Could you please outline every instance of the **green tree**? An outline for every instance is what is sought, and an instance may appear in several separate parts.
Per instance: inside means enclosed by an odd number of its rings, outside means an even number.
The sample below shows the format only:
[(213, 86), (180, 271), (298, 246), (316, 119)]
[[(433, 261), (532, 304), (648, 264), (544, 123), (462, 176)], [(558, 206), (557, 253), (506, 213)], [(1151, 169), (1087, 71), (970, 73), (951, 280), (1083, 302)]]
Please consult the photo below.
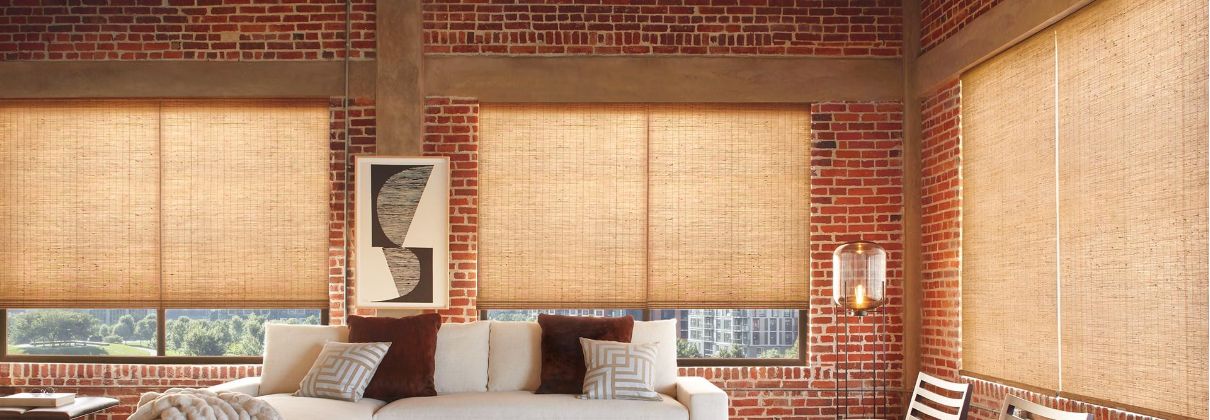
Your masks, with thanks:
[(219, 356), (223, 354), (231, 343), (225, 339), (226, 336), (225, 325), (215, 323), (203, 322), (190, 322), (187, 331), (184, 336), (182, 350), (186, 355), (201, 356)]
[(251, 315), (245, 323), (245, 334), (253, 339), (259, 346), (263, 346), (263, 342), (266, 319), (265, 317), (257, 315)]
[(93, 334), (96, 321), (94, 317), (84, 313), (60, 310), (27, 311), (13, 317), (8, 328), (10, 339), (15, 343), (21, 344), (54, 341), (86, 340)]
[(245, 323), (244, 319), (239, 316), (235, 316), (228, 320), (229, 332), (230, 336), (237, 340), (243, 336), (246, 332)]
[(696, 358), (701, 357), (701, 351), (697, 346), (684, 339), (677, 339), (677, 356), (680, 358)]
[(120, 336), (127, 340), (134, 339), (135, 337), (135, 322), (134, 317), (128, 314), (120, 317), (118, 321), (113, 328), (113, 334)]
[(245, 334), (228, 348), (228, 354), (232, 355), (247, 356), (261, 356), (263, 353), (263, 344), (253, 336)]
[(796, 339), (792, 347), (785, 350), (783, 357), (788, 358), (799, 358), (799, 339)]
[(151, 340), (155, 338), (156, 332), (156, 318), (152, 315), (148, 315), (148, 316), (140, 320), (135, 324), (134, 333), (134, 338), (140, 340)]
[(181, 316), (177, 320), (169, 321), (166, 327), (166, 343), (167, 348), (177, 351), (182, 350), (185, 337), (189, 329), (191, 323), (191, 319)]
[(720, 347), (718, 354), (717, 352), (717, 357), (724, 358), (744, 358), (745, 356), (743, 351), (737, 346), (731, 345)]
[(94, 335), (102, 337), (112, 335), (112, 327), (106, 324), (96, 323), (94, 329)]
[(785, 358), (785, 353), (783, 350), (775, 348), (771, 348), (765, 350), (759, 354), (758, 358), (774, 359), (781, 358)]

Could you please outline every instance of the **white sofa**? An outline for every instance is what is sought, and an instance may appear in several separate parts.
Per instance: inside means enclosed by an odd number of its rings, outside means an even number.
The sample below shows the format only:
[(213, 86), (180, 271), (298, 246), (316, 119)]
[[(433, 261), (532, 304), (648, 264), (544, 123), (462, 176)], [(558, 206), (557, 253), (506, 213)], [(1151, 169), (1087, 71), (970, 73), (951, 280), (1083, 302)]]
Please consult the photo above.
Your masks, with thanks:
[(261, 377), (246, 378), (211, 387), (215, 391), (237, 391), (253, 395), (270, 403), (288, 420), (364, 419), (368, 420), (549, 419), (615, 420), (619, 419), (666, 420), (724, 420), (728, 418), (728, 399), (724, 392), (701, 377), (677, 377), (675, 320), (645, 322), (635, 321), (632, 343), (659, 342), (660, 359), (656, 371), (656, 389), (665, 396), (662, 401), (582, 400), (573, 395), (533, 394), (540, 380), (540, 329), (537, 323), (484, 321), (466, 324), (444, 324), (438, 334), (435, 381), (438, 396), (409, 398), (388, 403), (366, 398), (357, 403), (292, 396), (325, 342), (347, 340), (347, 327), (271, 325), (267, 327), (264, 364)]

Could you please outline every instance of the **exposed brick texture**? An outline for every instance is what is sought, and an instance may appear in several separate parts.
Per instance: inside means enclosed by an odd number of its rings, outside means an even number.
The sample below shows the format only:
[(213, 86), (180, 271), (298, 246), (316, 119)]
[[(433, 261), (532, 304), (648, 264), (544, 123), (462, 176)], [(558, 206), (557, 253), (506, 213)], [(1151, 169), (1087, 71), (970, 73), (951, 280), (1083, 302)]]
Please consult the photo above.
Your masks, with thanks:
[(924, 372), (949, 380), (957, 380), (960, 363), (960, 290), (959, 278), (961, 197), (960, 192), (960, 83), (956, 79), (922, 101), (922, 184), (921, 203), (922, 207), (921, 278), (922, 294), (921, 365)]
[(960, 260), (961, 236), (961, 82), (953, 79), (922, 100), (922, 266), (923, 324), (921, 341), (921, 371), (950, 380), (974, 384), (971, 417), (982, 420), (994, 420), (1004, 395), (1011, 393), (1048, 406), (1070, 411), (1094, 413), (1097, 419), (1131, 420), (1149, 417), (1077, 401), (1027, 391), (988, 381), (958, 375), (961, 368), (961, 283)]
[[(354, 212), (355, 205), (352, 188), (347, 189), (350, 195), (346, 204), (346, 181), (350, 188), (354, 180), (354, 158), (358, 155), (372, 155), (376, 149), (376, 117), (373, 98), (330, 98), (331, 131), (330, 138), (331, 159), (330, 164), (331, 190), (329, 232), (329, 317), (332, 325), (342, 324), (346, 314), (373, 315), (375, 311), (355, 308), (353, 300), (356, 278), (352, 265), (346, 265), (346, 260), (354, 257), (346, 254), (344, 230), (347, 220), (351, 246), (355, 223), (346, 216)], [(345, 290), (346, 267), (348, 267), (348, 282), (349, 290)], [(347, 100), (347, 116), (344, 108)], [(344, 153), (347, 144), (349, 154)]]
[[(306, 60), (343, 58), (345, 54), (345, 2), (341, 0), (280, 1), (222, 0), (97, 0), (93, 1), (1, 0), (0, 5), (0, 61), (33, 60)], [(353, 0), (350, 58), (373, 58), (375, 53), (375, 0)]]
[(445, 54), (495, 54), (614, 55), (618, 54), (703, 55), (745, 55), (898, 56), (902, 48), (901, 0), (623, 0), (619, 1), (577, 0), (552, 1), (542, 0), (424, 0), (425, 52)]
[[(902, 106), (898, 103), (815, 103), (808, 108), (812, 116), (812, 278), (809, 336), (805, 340), (810, 355), (806, 367), (682, 368), (682, 374), (705, 376), (729, 392), (732, 398), (732, 416), (737, 419), (834, 417), (835, 366), (840, 362), (850, 370), (848, 386), (854, 389), (873, 388), (873, 371), (878, 371), (878, 387), (897, 386), (902, 382), (902, 201), (901, 172)], [(451, 215), (451, 267), (455, 307), (442, 312), (447, 321), (458, 322), (475, 319), (474, 297), (459, 299), (464, 292), (473, 294), (477, 283), (475, 267), (477, 243), (477, 124), (478, 101), (472, 98), (429, 97), (426, 102), (424, 154), (450, 157), (453, 165)], [(831, 252), (838, 243), (861, 239), (882, 243), (890, 252), (887, 322), (880, 317), (834, 319), (831, 297)], [(851, 393), (850, 415), (871, 415), (871, 400), (858, 401), (858, 393)], [(899, 413), (900, 397), (897, 393), (886, 401), (890, 413)], [(845, 320), (852, 338), (844, 338)], [(842, 336), (838, 346), (833, 337), (837, 332)], [(843, 350), (849, 351), (849, 359), (843, 359)]]
[(1004, 0), (921, 0), (921, 53), (925, 52), (939, 44), (947, 38), (960, 30), (976, 18)]
[(476, 304), (477, 290), (477, 209), (478, 151), (477, 122), (479, 105), (476, 99), (461, 98), (435, 97), (426, 99), (424, 127), (423, 154), (427, 156), (447, 156), (451, 162), (450, 227), (450, 308), (436, 312), (441, 313), (444, 322), (470, 322), (479, 318)]
[(143, 392), (159, 392), (174, 387), (205, 387), (236, 379), (260, 374), (260, 365), (210, 365), (206, 366), (160, 365), (76, 364), (0, 363), (0, 392), (5, 394), (34, 387), (54, 387), (56, 391), (77, 393), (83, 395), (112, 397), (120, 400), (120, 405), (110, 409), (101, 415), (89, 416), (92, 420), (122, 420), (133, 412), (139, 397)]

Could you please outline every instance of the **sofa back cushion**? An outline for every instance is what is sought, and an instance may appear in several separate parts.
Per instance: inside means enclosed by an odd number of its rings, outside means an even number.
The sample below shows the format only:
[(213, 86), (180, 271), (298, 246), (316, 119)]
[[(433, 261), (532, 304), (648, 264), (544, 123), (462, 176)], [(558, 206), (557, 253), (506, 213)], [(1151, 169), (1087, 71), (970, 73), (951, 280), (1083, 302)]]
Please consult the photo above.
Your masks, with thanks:
[(488, 371), (488, 390), (493, 392), (504, 391), (535, 391), (540, 383), (541, 357), (541, 329), (536, 322), (510, 322), (492, 321), (490, 328)]
[(677, 319), (649, 321), (634, 321), (631, 343), (640, 344), (658, 343), (655, 370), (655, 392), (667, 395), (676, 395), (676, 378), (678, 373), (677, 356)]
[(488, 388), (488, 365), (490, 321), (478, 321), (470, 323), (446, 323), (441, 325), (437, 335), (434, 381), (437, 395), (468, 392), (485, 392)]
[(270, 323), (265, 326), (264, 357), (262, 369), (262, 377), (259, 393), (265, 395), (283, 393), (293, 393), (297, 391), (301, 382), (327, 342), (346, 342), (348, 335), (348, 328), (344, 326), (321, 326), (276, 324)]
[[(536, 391), (540, 383), (541, 361), (541, 327), (535, 322), (511, 322), (493, 321), (490, 326), (488, 360), (488, 390), (493, 392), (500, 391)], [(634, 321), (631, 342), (641, 344), (659, 342), (655, 375), (655, 391), (667, 395), (675, 395), (678, 370), (676, 349), (677, 331), (677, 320), (672, 319), (656, 321)]]
[(541, 350), (542, 354), (541, 383), (535, 393), (542, 394), (581, 394), (586, 368), (580, 338), (628, 343), (631, 339), (634, 321), (631, 315), (620, 317), (587, 317), (545, 314), (538, 314), (538, 323), (542, 329)]
[(349, 316), (347, 320), (349, 327), (349, 341), (354, 343), (375, 342), (388, 342), (392, 343), (365, 391), (364, 397), (387, 401), (393, 401), (401, 398), (435, 396), (436, 391), (434, 382), (436, 343), (441, 321), (440, 315), (432, 313), (398, 318)]

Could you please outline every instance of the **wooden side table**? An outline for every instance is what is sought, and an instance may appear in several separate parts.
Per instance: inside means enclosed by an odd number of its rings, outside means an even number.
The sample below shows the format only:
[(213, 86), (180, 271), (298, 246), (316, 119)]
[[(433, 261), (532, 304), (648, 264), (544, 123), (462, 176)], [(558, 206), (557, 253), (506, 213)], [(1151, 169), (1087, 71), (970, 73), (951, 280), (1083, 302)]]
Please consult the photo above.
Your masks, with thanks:
[(119, 400), (111, 398), (78, 396), (74, 403), (56, 408), (0, 408), (0, 420), (70, 420), (101, 412), (117, 405)]

